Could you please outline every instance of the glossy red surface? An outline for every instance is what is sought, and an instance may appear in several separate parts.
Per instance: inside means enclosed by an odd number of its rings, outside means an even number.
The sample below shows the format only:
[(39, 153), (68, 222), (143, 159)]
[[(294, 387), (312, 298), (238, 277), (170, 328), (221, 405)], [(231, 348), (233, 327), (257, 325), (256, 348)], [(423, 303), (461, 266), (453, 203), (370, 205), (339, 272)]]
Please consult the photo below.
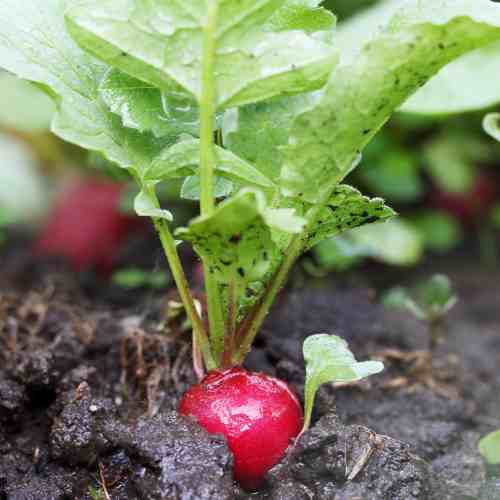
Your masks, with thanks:
[(38, 255), (63, 257), (67, 258), (75, 271), (93, 267), (103, 274), (109, 273), (112, 269), (114, 260), (122, 243), (131, 230), (136, 228), (138, 224), (132, 217), (122, 214), (118, 209), (124, 186), (110, 181), (86, 180), (74, 184), (65, 189), (58, 198), (52, 212), (35, 245), (35, 251)]
[(234, 368), (224, 371), (214, 371), (207, 375), (200, 384), (194, 386), (183, 395), (179, 408), (180, 414), (192, 416), (209, 432), (224, 434), (235, 459), (234, 471), (235, 477), (245, 489), (256, 489), (261, 485), (265, 473), (281, 459), (291, 441), (300, 432), (303, 422), (303, 414), (301, 406), (296, 397), (284, 382), (261, 373), (252, 373), (239, 368)]

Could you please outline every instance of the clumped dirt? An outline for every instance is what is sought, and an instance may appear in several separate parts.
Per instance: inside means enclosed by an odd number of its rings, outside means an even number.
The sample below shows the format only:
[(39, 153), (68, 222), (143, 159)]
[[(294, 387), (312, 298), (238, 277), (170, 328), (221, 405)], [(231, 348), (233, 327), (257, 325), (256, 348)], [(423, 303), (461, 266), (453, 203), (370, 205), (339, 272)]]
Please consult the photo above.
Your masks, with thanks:
[(268, 475), (265, 489), (249, 495), (232, 482), (232, 457), (222, 436), (210, 436), (193, 421), (174, 412), (182, 393), (195, 381), (191, 366), (189, 338), (181, 319), (169, 315), (169, 301), (175, 298), (175, 292), (128, 294), (127, 300), (114, 300), (103, 283), (88, 281), (85, 287), (61, 267), (36, 264), (27, 257), (7, 248), (0, 256), (3, 270), (0, 279), (0, 500), (132, 499), (269, 500), (329, 499), (336, 500), (421, 500), (494, 499), (498, 491), (492, 471), (488, 474), (476, 447), (480, 435), (500, 427), (500, 357), (499, 272), (480, 271), (464, 257), (423, 265), (418, 271), (420, 276), (439, 270), (449, 273), (457, 285), (461, 301), (447, 322), (448, 339), (434, 358), (435, 380), (424, 379), (412, 368), (427, 343), (425, 327), (403, 314), (389, 313), (378, 304), (378, 291), (394, 282), (415, 281), (417, 274), (379, 276), (382, 268), (373, 268), (344, 279), (308, 280), (305, 286), (288, 288), (281, 296), (246, 364), (252, 369), (265, 371), (285, 379), (302, 395), (304, 374), (301, 346), (305, 337), (314, 333), (334, 333), (348, 339), (358, 359), (379, 357), (387, 363), (384, 373), (360, 384), (334, 388), (328, 384), (318, 392), (314, 426)]

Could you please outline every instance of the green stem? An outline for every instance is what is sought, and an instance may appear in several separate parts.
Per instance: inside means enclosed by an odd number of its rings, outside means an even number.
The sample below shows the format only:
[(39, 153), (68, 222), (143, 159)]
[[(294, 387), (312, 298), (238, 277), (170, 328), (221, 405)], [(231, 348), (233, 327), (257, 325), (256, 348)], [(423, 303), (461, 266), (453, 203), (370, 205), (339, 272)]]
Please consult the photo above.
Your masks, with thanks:
[(217, 1), (213, 0), (208, 0), (208, 7), (206, 24), (204, 28), (204, 41), (202, 71), (202, 83), (200, 109), (200, 163), (201, 193), (200, 197), (201, 211), (202, 215), (209, 215), (213, 212), (215, 207), (214, 192), (214, 169), (215, 165), (214, 150), (214, 123), (216, 107), (216, 94), (214, 76), (216, 45), (215, 35), (217, 16)]
[(270, 285), (262, 298), (257, 304), (255, 309), (251, 313), (250, 321), (243, 324), (244, 330), (237, 335), (243, 340), (238, 348), (234, 358), (235, 364), (241, 364), (244, 360), (252, 345), (258, 332), (259, 331), (266, 316), (278, 293), (284, 285), (289, 272), (295, 261), (300, 254), (302, 247), (302, 235), (296, 235), (293, 239), (288, 248), (284, 259), (278, 270), (270, 282)]
[(237, 318), (237, 297), (235, 280), (233, 279), (228, 287), (227, 312), (225, 324), (226, 324), (225, 328), (224, 349), (222, 357), (222, 365), (223, 369), (231, 367), (233, 363), (232, 361), (235, 345), (236, 326)]
[(439, 346), (442, 341), (443, 335), (443, 322), (442, 318), (438, 318), (434, 319), (431, 319), (429, 323), (429, 337), (430, 335), (429, 344), (429, 349), (431, 353), (434, 353)]
[(187, 314), (191, 321), (196, 344), (201, 349), (206, 366), (208, 370), (214, 369), (216, 365), (211, 351), (210, 344), (201, 319), (197, 311), (192, 297), (189, 288), (176, 247), (175, 241), (165, 221), (156, 217), (153, 221), (158, 233), (173, 276), (183, 304)]
[[(206, 367), (209, 370), (215, 368), (216, 364), (213, 357), (208, 337), (201, 318), (196, 309), (182, 265), (177, 250), (176, 244), (171, 232), (165, 220), (158, 218), (153, 218), (153, 222), (159, 235), (162, 246), (187, 315), (191, 321), (193, 329), (193, 343), (201, 350)], [(160, 205), (154, 187), (142, 184), (137, 177), (136, 180), (148, 194), (159, 209)]]
[[(216, 107), (216, 92), (214, 74), (216, 51), (216, 40), (215, 36), (217, 19), (218, 2), (214, 0), (208, 0), (206, 23), (204, 29), (204, 39), (202, 73), (202, 84), (200, 106), (200, 177), (201, 188), (200, 201), (201, 215), (210, 216), (215, 209), (214, 188), (214, 172), (215, 168), (214, 145), (214, 127)], [(204, 273), (208, 307), (208, 313), (210, 329), (210, 338), (217, 365), (219, 365), (224, 345), (224, 323), (221, 296), (217, 281), (204, 261)]]
[(339, 183), (339, 179), (334, 179), (325, 190), (323, 195), (318, 202), (309, 209), (305, 217), (307, 221), (307, 225), (303, 232), (294, 236), (285, 253), (285, 257), (269, 285), (262, 298), (257, 304), (252, 312), (249, 321), (245, 321), (242, 326), (244, 328), (239, 332), (238, 337), (242, 339), (234, 358), (235, 363), (240, 364), (243, 362), (253, 343), (257, 334), (259, 331), (277, 295), (285, 283), (289, 273), (296, 260), (300, 256), (304, 249), (304, 235), (308, 234), (317, 221), (319, 215), (328, 202), (334, 190)]

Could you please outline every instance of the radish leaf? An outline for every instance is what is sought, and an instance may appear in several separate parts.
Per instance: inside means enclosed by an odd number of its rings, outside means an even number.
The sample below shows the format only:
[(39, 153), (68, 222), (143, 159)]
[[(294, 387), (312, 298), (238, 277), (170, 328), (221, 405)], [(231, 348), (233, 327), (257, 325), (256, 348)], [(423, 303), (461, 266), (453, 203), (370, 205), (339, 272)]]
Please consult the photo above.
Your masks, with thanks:
[[(145, 179), (150, 180), (164, 180), (179, 177), (184, 177), (196, 174), (198, 170), (200, 161), (200, 141), (197, 139), (189, 138), (179, 142), (173, 146), (165, 149), (154, 161), (149, 169), (145, 172)], [(216, 161), (215, 172), (219, 175), (228, 179), (239, 183), (243, 185), (254, 186), (271, 189), (276, 189), (272, 181), (250, 164), (241, 159), (229, 151), (215, 145), (214, 150)]]
[(164, 210), (158, 207), (155, 201), (146, 191), (142, 190), (136, 197), (134, 201), (134, 208), (137, 215), (142, 216), (154, 218), (164, 219), (170, 222), (174, 219), (172, 215), (168, 210)]
[(303, 347), (303, 352), (306, 365), (305, 408), (304, 429), (307, 429), (310, 423), (313, 405), (316, 393), (320, 386), (329, 382), (355, 382), (382, 371), (384, 367), (383, 362), (375, 361), (357, 362), (346, 341), (338, 336), (325, 334), (309, 336), (305, 341)]
[(335, 190), (326, 206), (319, 215), (317, 223), (315, 225), (306, 236), (306, 248), (310, 248), (323, 240), (351, 229), (376, 222), (390, 219), (396, 215), (395, 211), (385, 205), (384, 200), (380, 198), (375, 198), (371, 199), (363, 195), (357, 190), (347, 185), (340, 185)]
[(342, 180), (349, 171), (353, 161), (392, 114), (406, 99), (450, 61), (469, 51), (500, 39), (500, 7), (487, 0), (408, 0), (387, 25), (352, 58), (337, 67), (313, 108), (297, 117), (292, 128), (288, 145), (284, 149), (285, 162), (282, 172), (282, 185), (284, 194), (314, 203), (324, 198), (334, 183)]
[(112, 69), (106, 73), (99, 87), (100, 96), (112, 112), (121, 116), (123, 125), (141, 132), (151, 132), (157, 137), (171, 136), (176, 137), (184, 133), (194, 135), (198, 134), (199, 128), (199, 120), (197, 108), (188, 107), (188, 110), (178, 111), (187, 104), (179, 101), (175, 107), (172, 100), (166, 100), (159, 89), (150, 84), (138, 80), (116, 69)]
[(231, 0), (193, 0), (178, 2), (167, 0), (84, 0), (68, 12), (67, 19), (72, 35), (87, 50), (108, 63), (142, 80), (153, 84), (169, 93), (184, 93), (196, 101), (201, 101), (203, 47), (205, 26), (208, 10), (213, 7), (216, 51), (215, 59), (217, 94), (217, 108), (230, 107), (258, 101), (285, 93), (298, 93), (322, 87), (337, 61), (337, 53), (330, 45), (320, 41), (299, 30), (278, 32), (265, 31), (263, 26), (285, 2), (281, 0), (245, 0), (238, 2)]
[(481, 439), (479, 443), (479, 450), (481, 454), (489, 464), (495, 465), (500, 464), (500, 429), (489, 434)]

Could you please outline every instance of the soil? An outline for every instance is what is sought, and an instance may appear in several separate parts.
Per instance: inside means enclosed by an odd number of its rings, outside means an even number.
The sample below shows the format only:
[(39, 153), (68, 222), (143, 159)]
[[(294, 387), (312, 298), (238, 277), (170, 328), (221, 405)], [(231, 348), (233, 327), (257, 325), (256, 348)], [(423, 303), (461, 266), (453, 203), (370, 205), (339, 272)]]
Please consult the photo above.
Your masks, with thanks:
[[(466, 253), (443, 259), (434, 258), (413, 271), (403, 272), (372, 265), (345, 276), (322, 279), (304, 278), (298, 268), (290, 286), (281, 294), (247, 363), (248, 368), (274, 374), (289, 382), (300, 396), (303, 391), (304, 370), (300, 344), (308, 334), (327, 332), (346, 337), (358, 359), (379, 358), (386, 362), (385, 372), (364, 382), (344, 387), (325, 386), (318, 392), (313, 426), (268, 476), (263, 491), (246, 494), (232, 480), (232, 456), (222, 436), (210, 436), (193, 421), (174, 412), (182, 394), (195, 380), (191, 364), (189, 337), (181, 317), (170, 318), (175, 290), (164, 293), (144, 290), (124, 293), (99, 280), (76, 278), (61, 264), (35, 262), (21, 244), (11, 243), (0, 251), (0, 500), (180, 499), (185, 500), (292, 500), (321, 499), (344, 500), (443, 500), (500, 498), (497, 471), (487, 470), (477, 450), (478, 437), (500, 427), (500, 271), (478, 268), (477, 260)], [(433, 377), (415, 367), (428, 343), (426, 327), (404, 314), (389, 312), (379, 305), (379, 293), (391, 284), (411, 283), (438, 270), (451, 275), (461, 300), (446, 322), (447, 339), (433, 358)]]

